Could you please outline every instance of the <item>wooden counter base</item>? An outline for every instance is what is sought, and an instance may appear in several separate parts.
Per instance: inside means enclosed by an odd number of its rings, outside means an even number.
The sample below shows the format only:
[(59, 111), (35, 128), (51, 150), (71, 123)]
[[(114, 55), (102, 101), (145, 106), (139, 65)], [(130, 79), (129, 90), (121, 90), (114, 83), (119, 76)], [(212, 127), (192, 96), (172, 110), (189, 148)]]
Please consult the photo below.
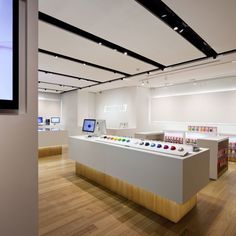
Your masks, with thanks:
[(194, 196), (189, 200), (183, 204), (178, 204), (175, 202), (164, 198), (135, 186), (130, 184), (125, 181), (116, 178), (106, 174), (84, 165), (77, 162), (76, 165), (76, 174), (83, 176), (107, 188), (116, 193), (121, 195), (126, 198), (133, 201), (162, 216), (170, 220), (171, 221), (176, 223), (192, 209), (197, 203), (197, 195)]
[(41, 157), (45, 157), (49, 156), (58, 155), (62, 154), (62, 147), (60, 144), (59, 146), (55, 146), (43, 147), (38, 148), (38, 155), (39, 159)]

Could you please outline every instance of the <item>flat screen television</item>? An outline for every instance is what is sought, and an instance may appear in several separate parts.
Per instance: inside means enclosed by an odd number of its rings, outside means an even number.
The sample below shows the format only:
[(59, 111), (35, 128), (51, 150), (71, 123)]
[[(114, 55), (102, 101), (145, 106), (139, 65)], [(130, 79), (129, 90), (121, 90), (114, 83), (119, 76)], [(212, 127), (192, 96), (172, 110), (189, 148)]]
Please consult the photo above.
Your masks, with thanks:
[(94, 133), (96, 124), (96, 120), (94, 119), (84, 119), (83, 124), (82, 130), (83, 132), (87, 132)]
[(51, 117), (51, 123), (55, 124), (59, 124), (60, 122), (60, 117)]
[(43, 117), (38, 117), (38, 124), (43, 124)]
[(18, 78), (19, 74), (18, 69), (18, 61), (19, 63), (18, 56), (19, 58), (18, 49), (18, 45), (19, 41), (18, 36), (19, 12), (18, 14), (19, 9), (18, 5), (20, 0), (0, 0), (0, 109), (18, 109), (19, 105), (19, 91)]

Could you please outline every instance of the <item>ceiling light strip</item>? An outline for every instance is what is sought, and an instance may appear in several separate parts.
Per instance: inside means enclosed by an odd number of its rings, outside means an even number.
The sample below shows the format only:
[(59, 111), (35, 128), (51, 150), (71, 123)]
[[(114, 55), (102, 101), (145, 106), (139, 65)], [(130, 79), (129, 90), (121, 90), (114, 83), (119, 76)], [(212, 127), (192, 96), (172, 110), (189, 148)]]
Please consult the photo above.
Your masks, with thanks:
[(80, 87), (71, 85), (67, 85), (62, 83), (54, 83), (50, 82), (38, 81), (38, 84), (45, 84), (54, 85), (62, 87), (66, 87), (80, 89)]
[(54, 26), (56, 26), (62, 29), (70, 32), (92, 41), (96, 43), (107, 47), (111, 49), (129, 56), (144, 62), (152, 65), (159, 68), (163, 69), (166, 67), (165, 66), (157, 62), (143, 56), (132, 51), (122, 47), (118, 45), (99, 37), (83, 30), (65, 22), (46, 14), (42, 12), (39, 12), (39, 20), (43, 21)]
[(120, 71), (106, 67), (100, 65), (85, 61), (70, 57), (65, 55), (50, 51), (44, 49), (40, 49), (39, 47), (38, 51), (41, 53), (46, 54), (52, 56), (58, 56), (56, 57), (71, 61), (82, 64), (84, 65), (93, 67), (99, 69), (104, 70), (115, 73), (121, 74), (127, 76), (131, 75), (125, 72)]
[(203, 39), (188, 25), (172, 10), (163, 2), (160, 0), (134, 0), (137, 2), (154, 15), (170, 27), (181, 36), (184, 38), (199, 50), (207, 56), (210, 57), (216, 58), (218, 54), (217, 53), (209, 44), (208, 45), (204, 39)]
[(79, 80), (82, 80), (95, 83), (98, 84), (103, 83), (99, 81), (98, 81), (85, 78), (74, 76), (66, 74), (60, 73), (55, 72), (46, 70), (39, 69), (38, 71), (41, 72), (45, 72), (43, 73), (57, 75), (71, 78)]
[(62, 92), (67, 91), (71, 91), (69, 90), (64, 90), (56, 89), (52, 89), (48, 88), (38, 87), (38, 90), (51, 91)]

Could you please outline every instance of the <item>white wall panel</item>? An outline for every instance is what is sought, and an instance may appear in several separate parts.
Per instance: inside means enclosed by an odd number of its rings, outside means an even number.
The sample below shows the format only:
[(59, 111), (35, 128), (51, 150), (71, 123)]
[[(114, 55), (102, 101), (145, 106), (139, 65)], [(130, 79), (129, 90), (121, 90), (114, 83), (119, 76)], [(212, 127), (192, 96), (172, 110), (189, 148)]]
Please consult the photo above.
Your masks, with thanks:
[(197, 122), (218, 123), (236, 123), (236, 114), (235, 105), (236, 95), (236, 91), (230, 91), (226, 92), (221, 92), (201, 94), (167, 97), (153, 98), (151, 102), (151, 121), (174, 121), (181, 122), (185, 121), (192, 122), (199, 121)]

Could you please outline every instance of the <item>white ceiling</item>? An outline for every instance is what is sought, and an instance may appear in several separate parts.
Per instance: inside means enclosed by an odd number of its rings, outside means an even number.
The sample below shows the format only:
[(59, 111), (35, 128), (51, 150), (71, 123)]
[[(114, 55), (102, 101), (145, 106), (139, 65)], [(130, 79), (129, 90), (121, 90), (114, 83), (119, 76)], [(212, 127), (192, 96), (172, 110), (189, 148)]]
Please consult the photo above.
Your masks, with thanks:
[[(71, 0), (66, 2), (62, 0), (39, 0), (39, 10), (43, 12), (109, 41), (162, 64), (169, 65), (203, 57), (205, 55), (140, 5), (135, 0)], [(236, 0), (180, 0), (176, 1), (168, 0), (162, 0), (178, 15), (214, 49), (219, 53), (229, 50), (236, 49), (236, 16), (234, 12), (236, 5)], [(82, 60), (127, 73), (134, 74), (151, 70), (156, 67), (93, 42), (74, 34), (43, 22), (39, 20), (39, 48)], [(176, 83), (180, 83), (236, 74), (236, 63), (231, 63), (235, 56), (218, 57), (213, 64), (213, 59), (208, 60), (209, 64), (178, 71), (187, 65), (176, 68), (171, 68), (148, 75), (143, 75), (130, 78), (132, 79), (98, 85), (84, 89), (93, 92), (127, 86), (137, 86), (156, 87)], [(123, 75), (111, 72), (63, 59), (39, 53), (39, 69), (100, 81), (106, 81), (122, 77)], [(42, 81), (81, 87), (93, 85), (94, 83), (51, 74), (39, 73), (39, 80)], [(38, 87), (68, 90), (72, 88), (40, 83)]]
[[(186, 61), (204, 56), (204, 55), (178, 34), (167, 26), (161, 21), (151, 14), (143, 7), (133, 0), (85, 0), (71, 0), (64, 9), (65, 1), (63, 0), (50, 0), (50, 6), (47, 0), (45, 0), (40, 2), (40, 11), (46, 13), (87, 31), (131, 50), (160, 63), (166, 65), (174, 64), (179, 62)], [(55, 4), (57, 9), (54, 8)]]
[(203, 38), (204, 38), (207, 43), (211, 45), (218, 53), (229, 50), (236, 49), (236, 13), (235, 15), (236, 7), (236, 0), (180, 0), (176, 1), (170, 0), (162, 0), (178, 15)]
[(117, 78), (123, 77), (123, 75), (117, 73), (117, 74), (107, 71), (103, 70), (99, 70), (91, 66), (85, 65), (71, 61), (66, 60), (61, 58), (56, 58), (52, 56), (40, 53), (39, 54), (39, 63), (40, 67), (38, 68), (42, 68), (49, 71), (56, 72), (58, 71), (58, 68), (60, 68), (60, 73), (66, 74), (68, 75), (77, 76), (93, 80), (100, 81), (105, 81)]

